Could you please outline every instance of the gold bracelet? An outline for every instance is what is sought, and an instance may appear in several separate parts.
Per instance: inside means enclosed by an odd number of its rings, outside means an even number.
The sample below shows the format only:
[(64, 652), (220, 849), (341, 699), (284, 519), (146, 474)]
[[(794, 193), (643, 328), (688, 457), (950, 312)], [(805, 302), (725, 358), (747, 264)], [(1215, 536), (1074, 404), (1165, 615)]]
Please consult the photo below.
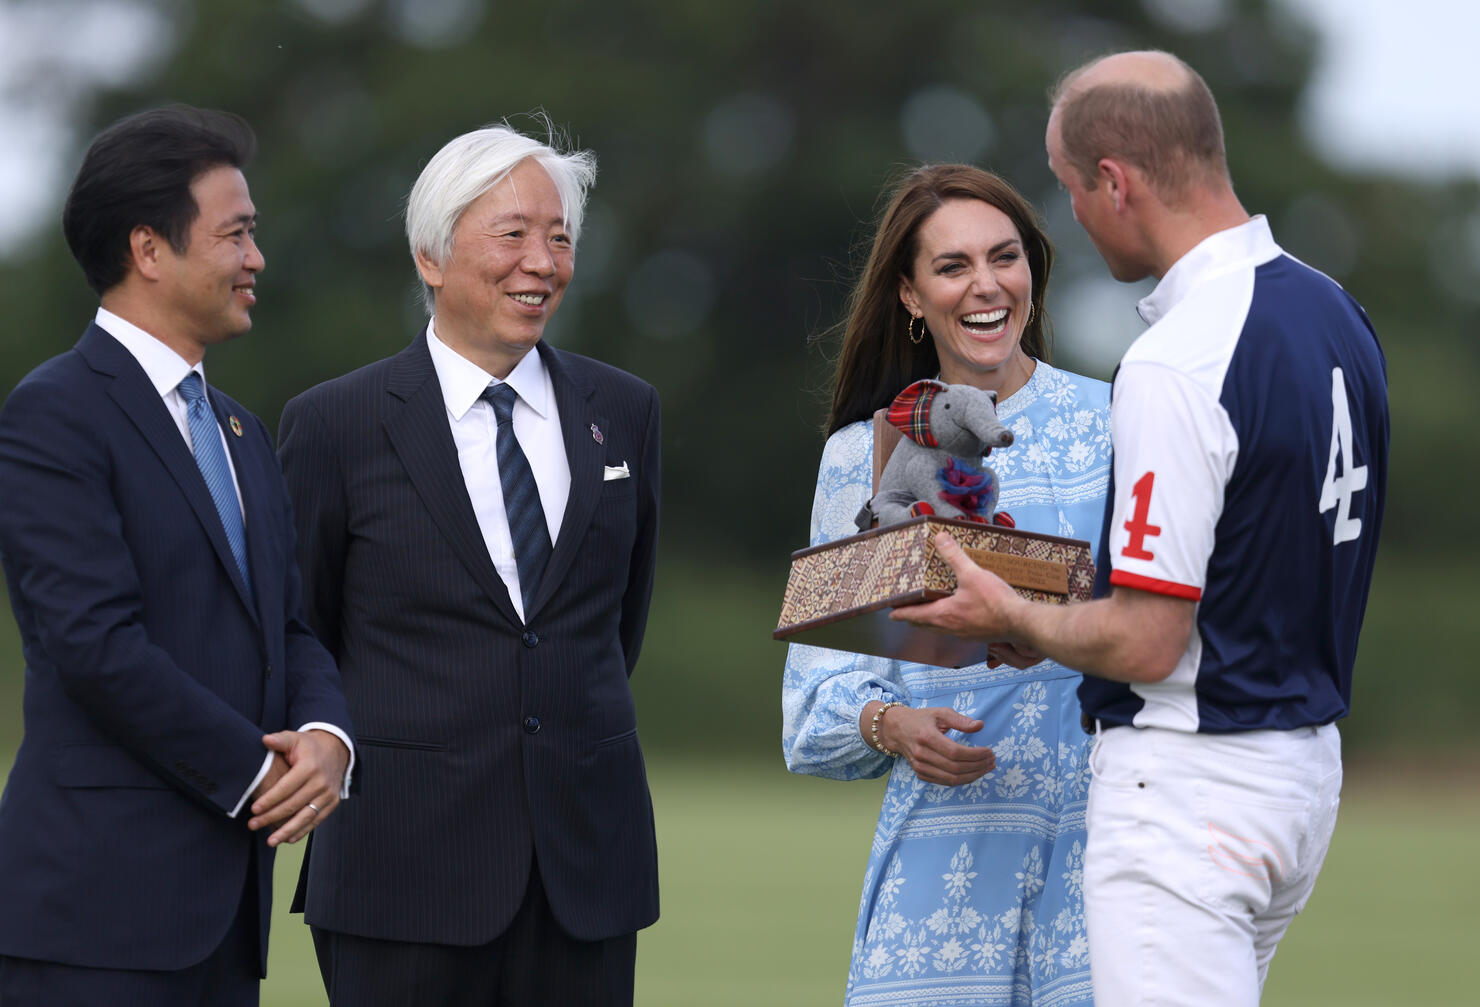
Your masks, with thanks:
[(898, 757), (899, 753), (890, 750), (883, 745), (879, 733), (882, 715), (888, 710), (895, 707), (903, 706), (906, 704), (895, 701), (891, 701), (881, 705), (871, 719), (871, 744), (874, 749), (883, 754), (892, 758)]

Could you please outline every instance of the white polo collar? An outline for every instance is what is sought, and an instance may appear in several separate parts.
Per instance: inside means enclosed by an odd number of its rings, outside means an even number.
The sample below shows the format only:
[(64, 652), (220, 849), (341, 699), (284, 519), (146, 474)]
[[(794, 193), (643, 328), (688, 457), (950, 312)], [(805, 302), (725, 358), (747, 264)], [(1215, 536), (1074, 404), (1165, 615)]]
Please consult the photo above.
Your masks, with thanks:
[(1193, 289), (1212, 277), (1235, 270), (1253, 267), (1273, 259), (1284, 252), (1274, 241), (1266, 217), (1257, 214), (1246, 223), (1209, 235), (1180, 258), (1162, 278), (1153, 291), (1138, 303), (1137, 311), (1149, 326), (1163, 317)]

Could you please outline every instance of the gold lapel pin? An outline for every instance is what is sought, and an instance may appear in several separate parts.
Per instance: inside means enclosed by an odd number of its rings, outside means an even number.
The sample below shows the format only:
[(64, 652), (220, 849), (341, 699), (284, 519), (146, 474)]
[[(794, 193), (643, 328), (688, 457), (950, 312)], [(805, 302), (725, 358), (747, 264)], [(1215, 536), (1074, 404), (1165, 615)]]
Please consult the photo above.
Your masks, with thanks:
[(239, 437), (243, 437), (243, 429), (241, 423), (237, 417), (233, 415), (229, 417), (229, 424), (231, 429), (235, 436)]

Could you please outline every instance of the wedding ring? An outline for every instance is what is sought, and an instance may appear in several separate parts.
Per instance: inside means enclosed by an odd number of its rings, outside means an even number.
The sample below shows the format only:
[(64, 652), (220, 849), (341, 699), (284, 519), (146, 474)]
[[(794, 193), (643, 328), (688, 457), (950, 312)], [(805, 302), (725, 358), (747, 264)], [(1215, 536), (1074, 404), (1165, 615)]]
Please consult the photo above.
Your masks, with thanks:
[(317, 817), (320, 812), (320, 810), (316, 805), (311, 802), (307, 803), (307, 807), (313, 810), (315, 817)]

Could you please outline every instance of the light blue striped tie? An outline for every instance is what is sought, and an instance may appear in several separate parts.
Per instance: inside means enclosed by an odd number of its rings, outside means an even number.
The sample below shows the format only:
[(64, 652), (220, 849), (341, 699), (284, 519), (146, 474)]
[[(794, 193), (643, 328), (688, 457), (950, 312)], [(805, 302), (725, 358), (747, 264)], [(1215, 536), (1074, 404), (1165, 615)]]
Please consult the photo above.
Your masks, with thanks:
[(514, 550), (524, 608), (527, 617), (532, 600), (552, 550), (548, 528), (539, 497), (538, 487), (527, 459), (517, 440), (512, 427), (512, 410), (517, 394), (507, 383), (493, 383), (481, 395), (493, 408), (497, 420), (496, 453), (506, 513)]
[(225, 451), (219, 425), (205, 395), (199, 375), (192, 370), (179, 384), (178, 391), (187, 404), (188, 422), (195, 459), (220, 516), (227, 540), (251, 598), (252, 589), (249, 571), (243, 518)]

